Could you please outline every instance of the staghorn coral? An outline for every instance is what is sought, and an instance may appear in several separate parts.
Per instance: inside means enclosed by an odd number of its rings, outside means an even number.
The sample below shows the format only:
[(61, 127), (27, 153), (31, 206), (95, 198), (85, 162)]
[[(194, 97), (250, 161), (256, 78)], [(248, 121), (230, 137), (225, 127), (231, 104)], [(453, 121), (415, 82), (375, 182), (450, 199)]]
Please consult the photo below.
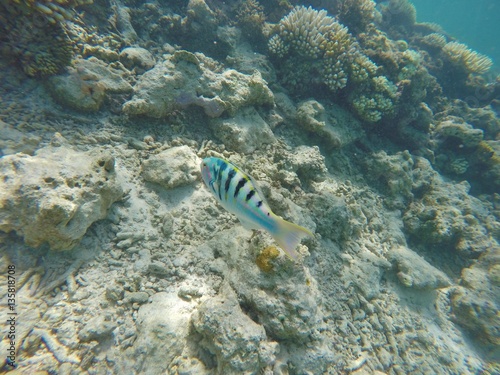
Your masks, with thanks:
[(450, 62), (455, 65), (464, 69), (469, 73), (485, 74), (492, 67), (492, 60), (488, 57), (472, 50), (468, 48), (468, 46), (462, 43), (454, 42), (449, 42), (442, 48), (443, 52)]
[(353, 71), (353, 76), (358, 80), (365, 78), (376, 69), (373, 63), (358, 51), (356, 43), (347, 28), (328, 16), (325, 10), (318, 11), (311, 8), (295, 7), (290, 13), (281, 20), (278, 26), (278, 33), (269, 39), (269, 51), (280, 59), (290, 55), (296, 60), (292, 63), (303, 64), (312, 67), (311, 73), (314, 74), (314, 69), (319, 72), (323, 82), (333, 91), (344, 88), (347, 84), (349, 71)]

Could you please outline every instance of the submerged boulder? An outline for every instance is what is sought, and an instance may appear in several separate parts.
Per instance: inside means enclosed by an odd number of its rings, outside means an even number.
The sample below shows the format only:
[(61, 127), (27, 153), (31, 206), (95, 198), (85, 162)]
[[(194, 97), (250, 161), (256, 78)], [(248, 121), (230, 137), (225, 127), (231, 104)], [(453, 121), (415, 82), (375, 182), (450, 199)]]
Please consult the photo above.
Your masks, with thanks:
[(91, 152), (79, 152), (69, 147), (62, 136), (56, 134), (50, 145), (37, 151), (34, 156), (18, 153), (0, 158), (0, 170), (3, 177), (0, 181), (0, 230), (4, 232), (14, 232), (23, 237), (27, 245), (35, 247), (48, 243), (52, 250), (69, 250), (78, 244), (91, 224), (106, 217), (107, 211), (111, 204), (121, 198), (123, 194), (122, 188), (117, 180), (114, 168), (114, 158), (104, 150), (95, 150)]

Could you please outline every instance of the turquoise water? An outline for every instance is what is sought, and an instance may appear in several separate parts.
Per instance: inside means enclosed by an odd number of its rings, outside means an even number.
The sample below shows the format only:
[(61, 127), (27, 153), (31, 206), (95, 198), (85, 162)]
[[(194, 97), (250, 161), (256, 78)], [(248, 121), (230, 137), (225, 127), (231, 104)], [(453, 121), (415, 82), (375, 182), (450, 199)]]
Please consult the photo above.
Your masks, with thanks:
[(446, 32), (460, 41), (467, 44), (474, 49), (492, 58), (496, 67), (500, 67), (500, 44), (499, 40), (500, 30), (500, 1), (488, 0), (412, 0), (417, 10), (417, 20), (420, 22), (433, 22), (442, 26)]

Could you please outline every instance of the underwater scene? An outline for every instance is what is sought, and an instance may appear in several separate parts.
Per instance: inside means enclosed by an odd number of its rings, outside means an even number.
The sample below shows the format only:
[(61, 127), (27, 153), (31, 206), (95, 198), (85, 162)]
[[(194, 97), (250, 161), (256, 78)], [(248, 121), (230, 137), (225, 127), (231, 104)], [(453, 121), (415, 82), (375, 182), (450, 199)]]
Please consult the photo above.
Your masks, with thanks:
[(309, 0), (0, 0), (0, 374), (61, 375), (162, 375), (313, 375), (500, 374), (500, 3), (495, 0)]

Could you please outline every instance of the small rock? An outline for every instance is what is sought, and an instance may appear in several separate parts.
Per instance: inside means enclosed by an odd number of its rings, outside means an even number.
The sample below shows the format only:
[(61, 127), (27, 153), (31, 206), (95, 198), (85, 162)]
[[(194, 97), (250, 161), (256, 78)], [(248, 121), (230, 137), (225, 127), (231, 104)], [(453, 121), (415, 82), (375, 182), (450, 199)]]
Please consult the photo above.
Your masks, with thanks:
[(116, 322), (108, 321), (102, 316), (98, 316), (89, 320), (86, 324), (80, 331), (78, 334), (79, 341), (88, 342), (94, 340), (98, 341), (102, 339), (107, 336), (111, 335), (114, 330), (115, 330), (117, 326)]
[(180, 146), (165, 150), (147, 160), (142, 163), (142, 173), (145, 180), (159, 184), (165, 188), (169, 189), (189, 184), (195, 181), (199, 174), (199, 165), (197, 155), (187, 146)]
[(136, 68), (138, 72), (143, 73), (148, 70), (154, 67), (155, 61), (151, 53), (147, 50), (143, 48), (139, 47), (127, 47), (121, 51), (120, 56), (120, 60), (124, 66), (130, 69)]

